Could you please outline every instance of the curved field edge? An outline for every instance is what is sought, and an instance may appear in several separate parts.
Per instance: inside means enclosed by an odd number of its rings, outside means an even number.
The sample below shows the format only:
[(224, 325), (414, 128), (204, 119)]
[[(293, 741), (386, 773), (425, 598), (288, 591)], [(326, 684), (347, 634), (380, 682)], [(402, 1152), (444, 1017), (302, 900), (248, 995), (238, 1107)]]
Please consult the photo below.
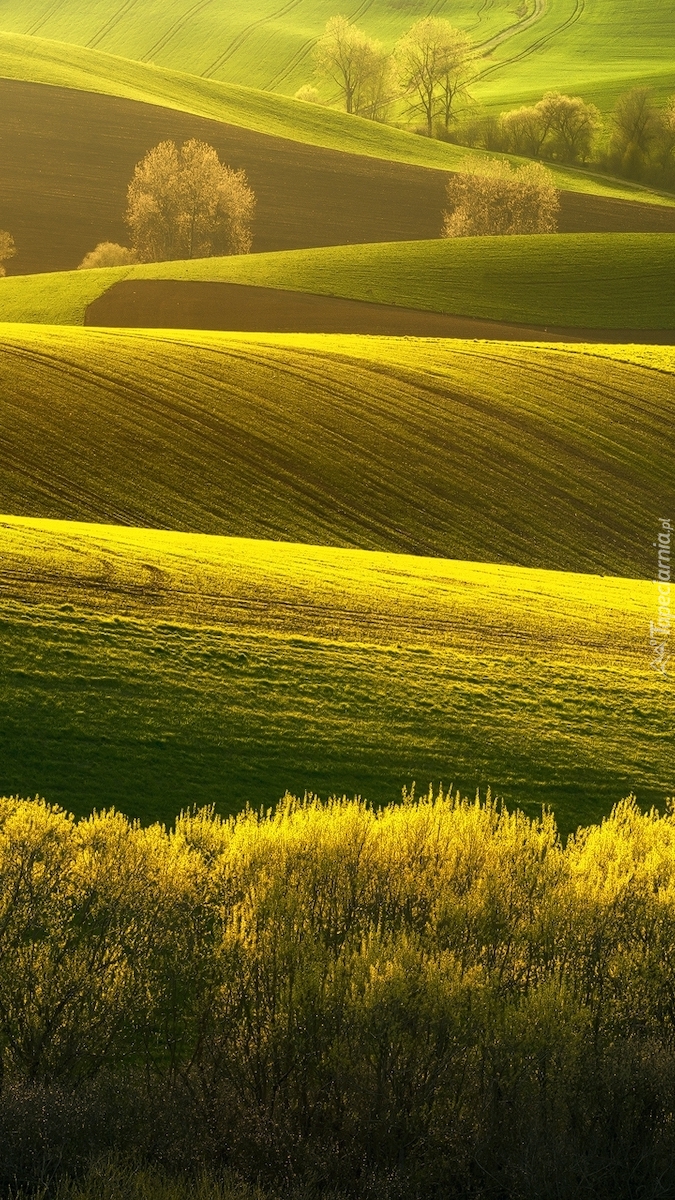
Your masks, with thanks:
[(191, 803), (216, 803), (221, 812), (274, 803), (286, 790), (363, 794), (376, 803), (396, 800), (402, 786), (442, 780), (470, 791), (488, 786), (529, 810), (551, 802), (564, 829), (602, 816), (622, 793), (634, 789), (643, 803), (662, 803), (673, 783), (673, 690), (651, 670), (645, 636), (655, 596), (650, 582), (527, 570), (395, 555), (4, 517), (0, 521), (0, 556), (3, 684), (0, 712), (5, 747), (0, 790), (42, 794), (81, 813), (113, 804), (135, 817), (168, 819)]
[(247, 335), (105, 330), (9, 325), (0, 330), (0, 413), (5, 461), (0, 483), (0, 509), (26, 516), (80, 520), (517, 564), (523, 566), (652, 577), (654, 521), (672, 510), (675, 442), (675, 350), (414, 339), (319, 335)]
[[(232, 84), (226, 84), (55, 41), (0, 32), (0, 77), (111, 95), (175, 109), (303, 143), (383, 159), (450, 171), (460, 169), (463, 159), (477, 152), (335, 111), (321, 105), (307, 104), (275, 94)], [(572, 168), (552, 167), (557, 185), (564, 190), (671, 206), (675, 206), (675, 199), (644, 188)]]
[(0, 281), (0, 321), (83, 325), (87, 307), (114, 284), (128, 278), (228, 282), (342, 297), (456, 315), (545, 326), (659, 330), (675, 328), (675, 234), (563, 234), (514, 237), (475, 238), (344, 246), (199, 260), (5, 278)]

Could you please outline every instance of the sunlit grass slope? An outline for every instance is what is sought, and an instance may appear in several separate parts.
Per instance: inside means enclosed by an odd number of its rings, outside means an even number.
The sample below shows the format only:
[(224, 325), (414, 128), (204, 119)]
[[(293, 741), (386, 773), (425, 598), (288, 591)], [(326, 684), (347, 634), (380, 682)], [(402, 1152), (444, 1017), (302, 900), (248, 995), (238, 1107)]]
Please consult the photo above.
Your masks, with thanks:
[(545, 326), (661, 330), (675, 327), (675, 234), (568, 234), (562, 235), (460, 239), (345, 246), (86, 271), (12, 277), (0, 280), (0, 321), (82, 324), (87, 306), (117, 281), (127, 278), (223, 281), (331, 295), (452, 314)]
[[(646, 81), (664, 90), (675, 88), (673, 49), (675, 42), (675, 13), (669, 0), (655, 0), (636, 9), (634, 0), (542, 0), (517, 6), (506, 0), (426, 0), (420, 5), (391, 0), (356, 0), (344, 13), (389, 47), (416, 20), (430, 12), (443, 16), (468, 32), (480, 50), (473, 90), (480, 99), (513, 100), (552, 88), (576, 89), (607, 106), (618, 90)], [(105, 0), (90, 0), (85, 6), (77, 0), (3, 0), (2, 27), (13, 34), (42, 36), (208, 77), (289, 94), (311, 78), (313, 45), (336, 8), (334, 0), (254, 0), (247, 4), (194, 3), (189, 0), (144, 0), (140, 3), (107, 4)]]
[[(456, 169), (471, 151), (371, 121), (319, 105), (309, 104), (246, 86), (218, 82), (81, 47), (10, 33), (0, 33), (0, 77), (25, 80), (117, 96), (176, 109), (302, 143), (444, 170)], [(557, 167), (553, 169), (559, 186), (567, 190), (667, 204), (673, 201), (627, 183), (603, 179), (578, 170)]]
[(540, 97), (547, 89), (582, 95), (608, 112), (621, 92), (640, 85), (652, 87), (663, 98), (675, 92), (675, 8), (669, 0), (639, 3), (634, 0), (550, 0), (538, 5), (540, 15), (532, 25), (514, 29), (501, 41), (487, 60), (479, 64), (473, 87), (481, 100), (502, 107)]
[(0, 425), (3, 441), (0, 512), (403, 552), (558, 569), (652, 577), (655, 520), (672, 510), (675, 439), (675, 349), (607, 348), (316, 335), (254, 335), (100, 330), (6, 325), (0, 331)]
[[(240, 0), (226, 4), (192, 3), (188, 0), (145, 0), (140, 4), (109, 4), (104, 0), (90, 0), (85, 6), (75, 0), (64, 0), (56, 5), (46, 0), (4, 0), (2, 11), (3, 29), (22, 34), (36, 34), (168, 67), (179, 68), (191, 73), (291, 94), (312, 75), (311, 51), (327, 20), (336, 14), (335, 0), (252, 0), (244, 5)], [(520, 24), (507, 0), (493, 0), (487, 5), (478, 0), (453, 0), (451, 15), (447, 0), (426, 0), (420, 8), (390, 0), (356, 0), (344, 11), (372, 34), (393, 43), (421, 14), (447, 9), (454, 22), (483, 39)]]
[(112, 804), (135, 816), (167, 818), (189, 803), (216, 803), (222, 811), (275, 802), (284, 791), (360, 792), (375, 802), (396, 799), (403, 784), (443, 780), (470, 791), (488, 785), (531, 810), (543, 801), (554, 805), (562, 828), (597, 818), (632, 787), (643, 802), (662, 802), (673, 788), (675, 693), (649, 666), (648, 625), (654, 614), (655, 588), (650, 582), (498, 567), (434, 559), (2, 517), (0, 523), (1, 655), (0, 724), (3, 748), (0, 791), (42, 794), (82, 812)]

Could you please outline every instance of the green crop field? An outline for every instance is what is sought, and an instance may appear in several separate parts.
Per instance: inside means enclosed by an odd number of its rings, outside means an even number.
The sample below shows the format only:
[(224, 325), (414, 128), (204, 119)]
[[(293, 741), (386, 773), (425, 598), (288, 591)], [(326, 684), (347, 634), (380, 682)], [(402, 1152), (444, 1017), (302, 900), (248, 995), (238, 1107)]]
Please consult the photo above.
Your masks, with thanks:
[[(0, 78), (17, 79), (116, 96), (175, 109), (306, 144), (448, 171), (456, 170), (472, 151), (347, 114), (323, 106), (304, 103), (247, 86), (224, 83), (125, 59), (94, 50), (16, 34), (0, 33)], [(672, 205), (675, 201), (629, 182), (615, 181), (583, 170), (553, 166), (553, 173), (559, 188), (582, 193)]]
[(597, 818), (633, 787), (643, 802), (663, 802), (673, 785), (673, 691), (649, 666), (648, 630), (655, 602), (653, 583), (414, 557), (6, 517), (0, 520), (2, 697), (0, 707), (3, 750), (0, 792), (40, 793), (81, 813), (113, 804), (132, 815), (168, 819), (183, 805), (216, 803), (221, 811), (275, 803), (284, 790), (361, 793), (375, 803), (396, 799), (405, 783), (453, 782), (465, 791), (490, 784), (504, 797), (532, 810), (541, 803), (553, 804), (563, 829)]
[[(607, 107), (618, 91), (645, 81), (664, 93), (675, 90), (675, 68), (672, 51), (675, 40), (675, 11), (669, 0), (636, 4), (634, 0), (528, 0), (518, 7), (504, 0), (424, 0), (361, 0), (345, 10), (346, 14), (389, 47), (413, 22), (428, 13), (443, 16), (469, 33), (479, 49), (473, 91), (481, 101), (511, 103), (535, 96), (552, 87), (581, 93)], [(343, 10), (331, 0), (253, 0), (249, 3), (216, 4), (213, 0), (176, 0), (110, 5), (98, 0), (83, 5), (75, 0), (2, 0), (0, 18), (4, 31), (58, 40), (212, 78), (290, 95), (312, 76), (312, 50), (328, 18)]]
[(117, 281), (128, 278), (222, 281), (351, 298), (443, 313), (546, 326), (643, 330), (665, 330), (675, 328), (675, 235), (634, 234), (557, 235), (458, 239), (334, 247), (295, 251), (7, 278), (0, 280), (0, 321), (57, 324), (83, 324), (86, 307)]
[(653, 573), (653, 524), (672, 508), (675, 441), (675, 350), (310, 335), (253, 335), (99, 330), (5, 325), (0, 332), (0, 416), (4, 460), (0, 483), (0, 510), (24, 516), (81, 520), (477, 560), (650, 578)]

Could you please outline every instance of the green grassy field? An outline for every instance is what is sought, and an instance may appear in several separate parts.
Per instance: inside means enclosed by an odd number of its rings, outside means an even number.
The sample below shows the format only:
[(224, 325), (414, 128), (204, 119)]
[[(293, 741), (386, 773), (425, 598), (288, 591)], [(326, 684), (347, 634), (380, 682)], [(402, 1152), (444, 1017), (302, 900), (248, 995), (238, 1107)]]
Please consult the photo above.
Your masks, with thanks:
[(0, 321), (58, 324), (83, 324), (86, 307), (114, 283), (126, 278), (223, 281), (344, 297), (445, 313), (544, 326), (661, 330), (675, 327), (675, 234), (569, 234), (346, 246), (118, 268), (11, 277), (0, 280)]
[[(607, 107), (618, 92), (638, 82), (647, 82), (663, 92), (675, 90), (675, 69), (672, 50), (675, 43), (675, 12), (668, 0), (636, 4), (634, 0), (534, 0), (517, 8), (506, 0), (428, 0), (421, 4), (391, 0), (361, 0), (345, 13), (389, 47), (416, 19), (433, 11), (467, 31), (480, 49), (473, 89), (478, 99), (507, 104), (538, 96), (550, 87), (579, 92)], [(167, 4), (146, 0), (141, 4), (122, 3), (112, 9), (102, 0), (93, 0), (84, 7), (75, 0), (4, 0), (0, 11), (3, 29), (11, 33), (55, 39), (170, 68), (290, 95), (312, 77), (311, 51), (328, 18), (338, 11), (333, 0), (254, 0), (248, 4), (217, 5), (211, 1), (172, 0)]]
[[(324, 106), (300, 103), (289, 98), (245, 86), (224, 83), (125, 59), (95, 50), (11, 33), (0, 33), (0, 77), (24, 80), (112, 95), (167, 107), (316, 146), (443, 170), (456, 170), (472, 151), (335, 111)], [(630, 183), (612, 180), (580, 170), (556, 166), (552, 169), (559, 187), (570, 191), (671, 205), (675, 200)]]
[(675, 92), (675, 8), (666, 0), (649, 3), (639, 0), (550, 0), (538, 6), (541, 14), (535, 25), (509, 35), (486, 62), (479, 64), (473, 90), (482, 101), (501, 109), (540, 98), (547, 89), (582, 95), (608, 113), (619, 94), (635, 86), (650, 86), (663, 99)]
[(643, 802), (662, 802), (673, 785), (673, 690), (649, 669), (648, 627), (655, 601), (653, 583), (393, 555), (77, 524), (0, 519), (2, 602), (1, 792), (44, 795), (81, 813), (110, 804), (144, 818), (170, 818), (182, 805), (216, 803), (221, 811), (276, 802), (284, 790), (361, 793), (375, 802), (397, 799), (402, 785), (442, 780), (470, 791), (488, 785), (531, 811), (542, 802), (553, 804), (563, 829), (598, 817), (633, 787)]
[(318, 335), (242, 335), (193, 332), (105, 331), (6, 325), (0, 331), (0, 414), (4, 461), (0, 484), (0, 512), (409, 553), (547, 568), (652, 578), (654, 521), (673, 507), (675, 349), (616, 348)]

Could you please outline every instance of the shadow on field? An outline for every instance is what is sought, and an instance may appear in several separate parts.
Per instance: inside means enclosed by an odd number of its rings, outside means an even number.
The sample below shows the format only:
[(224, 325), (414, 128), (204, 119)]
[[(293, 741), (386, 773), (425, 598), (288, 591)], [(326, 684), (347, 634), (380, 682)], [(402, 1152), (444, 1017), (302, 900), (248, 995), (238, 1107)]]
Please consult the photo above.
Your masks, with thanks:
[[(99, 241), (126, 242), (128, 235), (123, 222), (127, 187), (136, 163), (160, 140), (199, 138), (208, 141), (231, 167), (245, 169), (258, 199), (253, 248), (257, 252), (369, 242), (426, 239), (439, 237), (447, 172), (315, 147), (144, 103), (34, 83), (0, 79), (0, 107), (3, 114), (0, 190), (3, 197), (2, 224), (13, 234), (19, 253), (9, 266), (12, 274), (73, 269)], [(675, 232), (675, 209), (575, 193), (562, 193), (561, 232)]]
[(630, 343), (675, 344), (675, 330), (653, 331), (580, 328), (536, 327), (425, 311), (344, 298), (255, 286), (210, 281), (134, 280), (117, 282), (87, 307), (84, 324), (90, 326), (226, 330), (238, 332), (368, 334), (387, 336), (408, 336), (540, 341)]

